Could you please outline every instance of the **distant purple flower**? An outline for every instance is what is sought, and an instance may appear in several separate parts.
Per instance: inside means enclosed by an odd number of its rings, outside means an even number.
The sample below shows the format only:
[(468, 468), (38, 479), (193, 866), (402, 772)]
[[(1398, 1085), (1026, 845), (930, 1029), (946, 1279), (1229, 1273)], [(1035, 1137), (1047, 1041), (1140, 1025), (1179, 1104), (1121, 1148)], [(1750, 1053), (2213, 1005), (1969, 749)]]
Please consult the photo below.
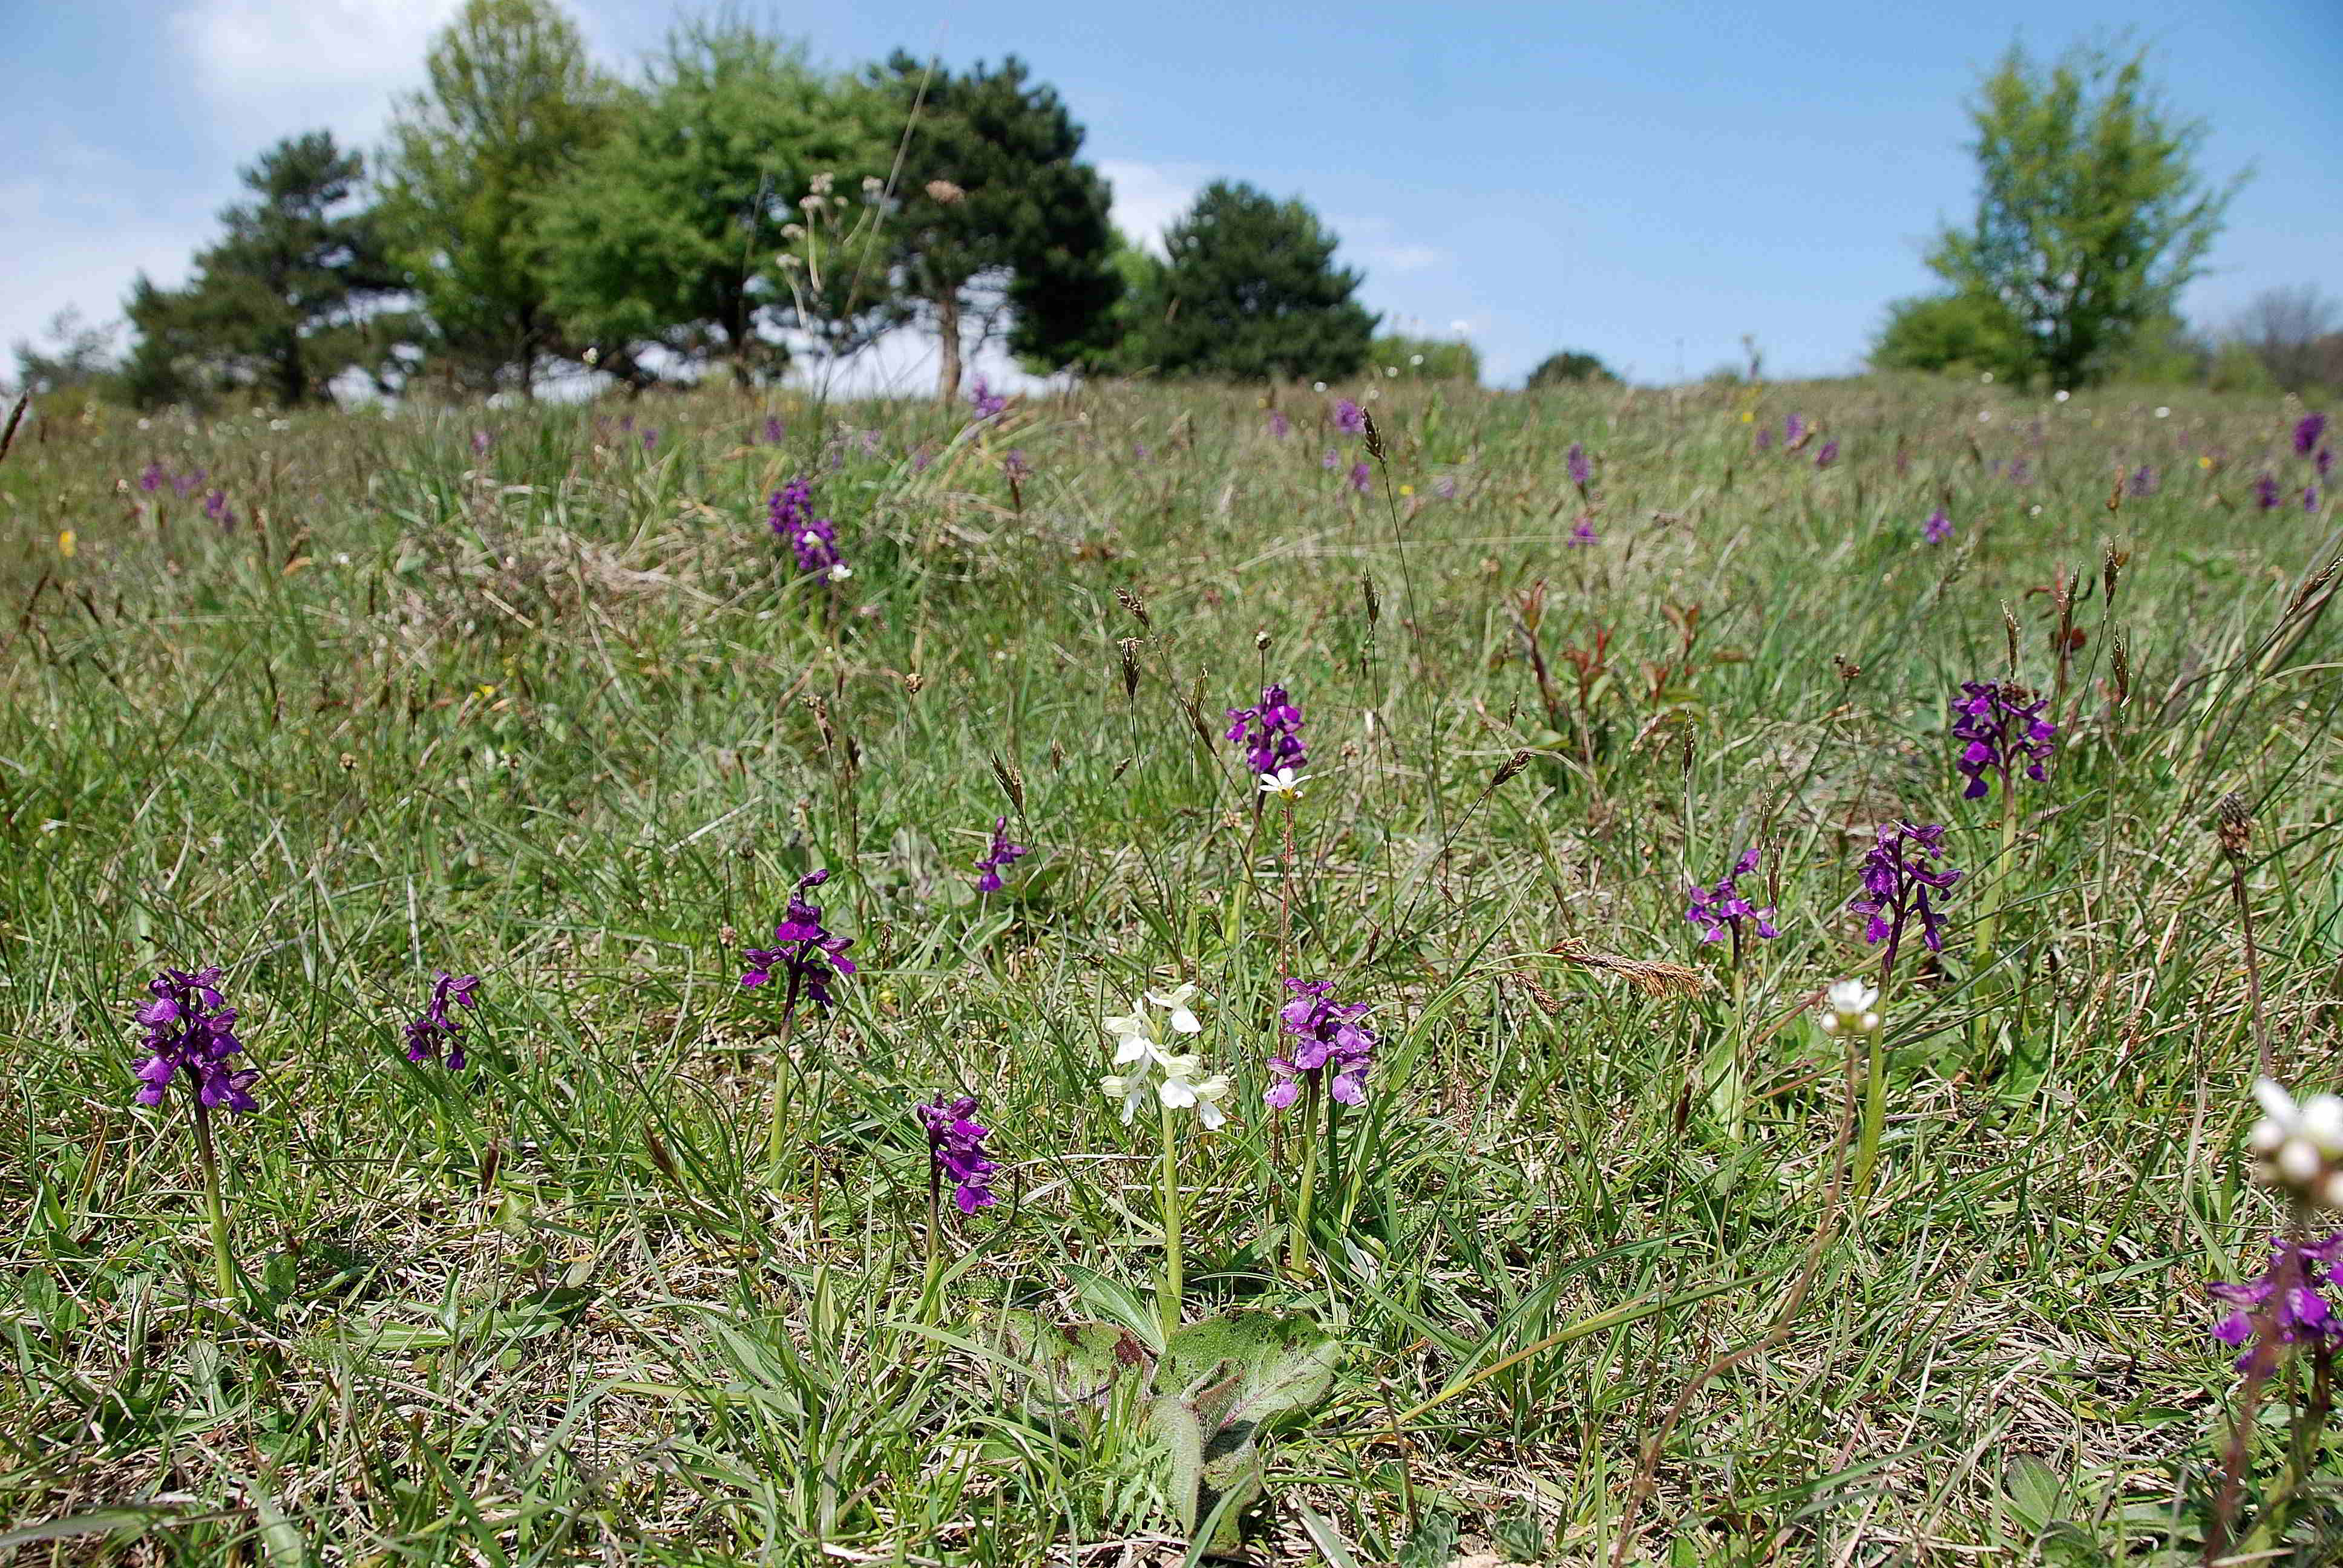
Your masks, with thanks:
[(202, 508), (206, 517), (218, 524), (224, 528), (232, 528), (237, 520), (236, 515), (229, 505), (224, 491), (215, 488), (206, 493)]
[(485, 456), (492, 447), (494, 438), (490, 432), (483, 428), (476, 428), (470, 437), (471, 448), (476, 456)]
[(974, 862), (974, 869), (981, 873), (976, 885), (979, 892), (990, 893), (1002, 890), (1003, 882), (999, 871), (1031, 852), (1029, 848), (1011, 842), (1006, 837), (1006, 817), (997, 817), (992, 828), (990, 842), (986, 852)]
[(878, 456), (882, 446), (882, 433), (877, 427), (860, 431), (858, 438), (862, 451), (866, 456)]
[(911, 455), (910, 462), (913, 474), (924, 473), (933, 461), (933, 456), (925, 444), (919, 447)]
[(1785, 447), (1795, 445), (1804, 434), (1806, 428), (1805, 422), (1800, 415), (1794, 413), (1785, 417), (1782, 439)]
[(1255, 774), (1266, 777), (1284, 769), (1301, 769), (1307, 762), (1307, 750), (1300, 734), (1303, 718), (1282, 685), (1273, 685), (1263, 688), (1258, 706), (1225, 710), (1233, 722), (1226, 732), (1226, 739), (1245, 748), (1248, 764)]
[(1147, 462), (1151, 457), (1151, 450), (1145, 443), (1132, 442), (1132, 453), (1134, 460), (1141, 463)]
[(166, 482), (166, 475), (159, 461), (151, 460), (140, 474), (137, 483), (142, 491), (150, 493), (156, 490)]
[(2056, 726), (2042, 717), (2049, 702), (2019, 686), (1967, 680), (1952, 704), (1951, 736), (1967, 744), (1956, 767), (1969, 781), (1963, 794), (1969, 799), (1982, 799), (1991, 793), (1987, 772), (1998, 772), (2006, 793), (2013, 785), (2012, 770), (2021, 766), (2025, 776), (2038, 782), (2046, 778), (2045, 766), (2055, 751)]
[(761, 427), (760, 437), (763, 444), (777, 446), (783, 444), (786, 432), (786, 424), (778, 415), (766, 417)]
[(477, 974), (456, 978), (444, 971), (435, 971), (432, 990), (423, 1013), (406, 1026), (407, 1060), (417, 1063), (438, 1059), (442, 1039), (447, 1046), (445, 1065), (452, 1070), (464, 1070), (468, 1062), (460, 1035), (461, 1024), (448, 1010), (451, 1005), (471, 1010), (478, 1005), (475, 991), (481, 980)]
[(1594, 527), (1591, 518), (1581, 515), (1564, 543), (1569, 547), (1589, 547), (1599, 543), (1600, 536)]
[(2314, 1243), (2282, 1239), (2273, 1243), (2271, 1263), (2262, 1275), (2243, 1284), (2216, 1282), (2207, 1286), (2208, 1294), (2232, 1308), (2210, 1331), (2218, 1341), (2240, 1351), (2235, 1365), (2246, 1372), (2258, 1359), (2265, 1373), (2273, 1366), (2282, 1347), (2305, 1342), (2331, 1342), (2343, 1336), (2343, 1317), (2322, 1292), (2328, 1289), (2343, 1291), (2343, 1231)]
[(1353, 464), (1348, 474), (1348, 481), (1353, 490), (1361, 495), (1370, 494), (1372, 487), (1372, 471), (1368, 463), (1362, 460)]
[(2328, 416), (2322, 412), (2312, 412), (2303, 417), (2296, 426), (2293, 435), (2295, 451), (2299, 455), (2309, 457), (2317, 447), (2328, 426)]
[(640, 432), (640, 440), (643, 450), (648, 453), (656, 448), (659, 437), (659, 431), (655, 427), (646, 427)]
[(838, 578), (847, 574), (833, 522), (815, 515), (810, 498), (810, 481), (799, 475), (771, 495), (769, 503), (769, 523), (775, 534), (789, 542), (802, 573)]
[(1827, 468), (1834, 465), (1837, 458), (1839, 448), (1838, 442), (1834, 438), (1825, 440), (1816, 452), (1814, 465), (1819, 469)]
[(1435, 496), (1442, 499), (1453, 499), (1458, 492), (1458, 482), (1454, 475), (1443, 475), (1434, 481), (1433, 489)]
[(206, 1111), (224, 1108), (237, 1113), (257, 1109), (247, 1087), (257, 1076), (256, 1070), (233, 1068), (231, 1062), (243, 1050), (234, 1031), (237, 1011), (226, 1007), (216, 985), (220, 970), (215, 965), (192, 973), (165, 968), (146, 988), (155, 1000), (135, 1016), (146, 1031), (142, 1042), (149, 1057), (136, 1073), (142, 1084), (136, 1097), (140, 1104), (159, 1106), (175, 1074), (185, 1073), (200, 1106)]
[(187, 474), (173, 476), (170, 479), (175, 494), (183, 499), (203, 486), (207, 477), (206, 470), (199, 468)]
[(1334, 424), (1339, 432), (1349, 435), (1360, 434), (1364, 430), (1365, 414), (1361, 406), (1347, 397), (1337, 401), (1334, 415)]
[(2134, 498), (2147, 498), (2154, 496), (2157, 489), (2157, 475), (2154, 467), (2143, 465), (2131, 475), (2127, 483), (2128, 495)]
[(2258, 508), (2264, 510), (2274, 509), (2279, 503), (2279, 487), (2273, 475), (2265, 474), (2257, 480), (2252, 487)]
[(1773, 444), (1774, 437), (1772, 427), (1768, 425), (1758, 428), (1755, 433), (1754, 444), (1756, 449), (1762, 451), (1769, 449)]
[(2322, 447), (2318, 451), (2315, 459), (2315, 467), (2319, 477), (2324, 480), (2329, 474), (2333, 461), (2332, 448)]
[(1025, 455), (1021, 448), (1012, 448), (1004, 456), (1001, 466), (1004, 475), (1012, 480), (1021, 480), (1031, 471)]
[(997, 1201), (988, 1184), (998, 1165), (984, 1155), (983, 1144), (990, 1130), (970, 1119), (978, 1104), (974, 1097), (961, 1097), (948, 1102), (940, 1092), (934, 1101), (914, 1107), (928, 1139), (930, 1156), (930, 1191), (935, 1194), (948, 1180), (954, 1187), (954, 1204), (967, 1216)]
[(2024, 487), (2031, 483), (2032, 476), (2029, 460), (2022, 456), (2011, 460), (2007, 466), (2006, 476), (2011, 484)]
[(1269, 414), (1268, 420), (1269, 430), (1273, 437), (1282, 439), (1289, 434), (1291, 427), (1291, 421), (1285, 414), (1279, 410), (1272, 409)]
[(1948, 866), (1932, 870), (1932, 863), (1942, 859), (1944, 826), (1896, 821), (1879, 826), (1875, 847), (1866, 857), (1860, 872), (1864, 890), (1845, 907), (1870, 915), (1864, 939), (1868, 944), (1888, 943), (1887, 960), (1891, 965), (1909, 921), (1916, 917), (1921, 923), (1924, 944), (1932, 951), (1941, 951), (1943, 915), (1931, 900), (1931, 893), (1941, 895), (1961, 879), (1963, 872)]
[(2319, 491), (2316, 485), (2306, 487), (2302, 494), (2302, 507), (2307, 511), (2315, 511), (2318, 506)]
[(1003, 413), (1009, 405), (1007, 396), (994, 393), (989, 387), (986, 378), (980, 375), (974, 378), (969, 393), (969, 401), (975, 418), (979, 420), (991, 419)]
[(1291, 1106), (1299, 1096), (1305, 1081), (1323, 1081), (1333, 1101), (1354, 1106), (1365, 1101), (1365, 1079), (1377, 1037), (1357, 1021), (1370, 1010), (1364, 1003), (1337, 1004), (1330, 1000), (1332, 983), (1289, 978), (1283, 982), (1294, 998), (1280, 1010), (1285, 1032), (1292, 1041), (1283, 1057), (1271, 1057), (1266, 1065), (1280, 1079), (1264, 1094), (1264, 1102), (1276, 1110)]
[(1573, 485), (1584, 494), (1592, 478), (1592, 464), (1581, 443), (1574, 442), (1568, 449), (1565, 458), (1567, 474)]
[(808, 900), (805, 893), (827, 881), (829, 871), (820, 869), (800, 879), (786, 910), (784, 919), (775, 929), (776, 947), (766, 950), (746, 950), (744, 956), (751, 966), (740, 978), (743, 988), (757, 988), (770, 982), (778, 972), (786, 980), (789, 997), (793, 1000), (800, 987), (825, 1013), (835, 1005), (829, 983), (835, 977), (854, 974), (857, 966), (842, 955), (852, 940), (832, 935), (824, 925), (821, 909)]
[(1772, 907), (1760, 910), (1737, 890), (1737, 879), (1758, 869), (1759, 851), (1754, 848), (1745, 852), (1711, 889), (1691, 883), (1686, 920), (1699, 930), (1704, 943), (1732, 940), (1736, 955), (1742, 943), (1744, 921), (1750, 923), (1757, 939), (1771, 940), (1780, 934), (1768, 918), (1775, 912)]
[(1926, 542), (1932, 545), (1944, 543), (1953, 536), (1954, 527), (1945, 508), (1939, 505), (1925, 520), (1923, 526), (1923, 538)]
[(1338, 469), (1341, 466), (1341, 455), (1335, 448), (1330, 447), (1325, 450), (1322, 459), (1322, 467), (1330, 471)]

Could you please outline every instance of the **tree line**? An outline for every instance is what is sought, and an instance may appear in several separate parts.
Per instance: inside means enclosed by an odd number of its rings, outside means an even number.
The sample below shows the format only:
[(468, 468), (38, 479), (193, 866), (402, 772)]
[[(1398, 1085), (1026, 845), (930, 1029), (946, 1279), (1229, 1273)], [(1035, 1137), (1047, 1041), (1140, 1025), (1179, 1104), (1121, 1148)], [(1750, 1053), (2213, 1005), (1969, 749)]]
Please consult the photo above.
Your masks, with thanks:
[[(683, 21), (631, 81), (593, 65), (576, 25), (550, 0), (469, 0), (429, 47), (424, 87), (397, 104), (386, 146), (371, 162), (322, 130), (285, 138), (240, 172), (247, 197), (221, 213), (222, 236), (196, 254), (187, 282), (169, 288), (139, 276), (125, 306), (134, 340), (119, 367), (106, 365), (103, 336), (63, 324), (55, 354), (19, 346), (20, 380), (38, 387), (107, 375), (116, 391), (139, 406), (248, 398), (287, 407), (333, 398), (337, 387), (464, 396), (535, 391), (546, 377), (589, 367), (636, 388), (716, 375), (762, 385), (806, 356), (844, 357), (906, 327), (935, 335), (942, 397), (958, 392), (966, 345), (999, 341), (1029, 370), (1331, 377), (1423, 346), (1374, 336), (1378, 319), (1354, 298), (1362, 276), (1334, 260), (1338, 239), (1309, 207), (1230, 180), (1210, 184), (1151, 254), (1111, 226), (1108, 181), (1081, 156), (1084, 129), (1018, 58), (957, 71), (903, 54), (844, 73), (816, 67), (802, 47), (729, 13)], [(1478, 374), (1468, 346), (1433, 344), (1441, 367)]]

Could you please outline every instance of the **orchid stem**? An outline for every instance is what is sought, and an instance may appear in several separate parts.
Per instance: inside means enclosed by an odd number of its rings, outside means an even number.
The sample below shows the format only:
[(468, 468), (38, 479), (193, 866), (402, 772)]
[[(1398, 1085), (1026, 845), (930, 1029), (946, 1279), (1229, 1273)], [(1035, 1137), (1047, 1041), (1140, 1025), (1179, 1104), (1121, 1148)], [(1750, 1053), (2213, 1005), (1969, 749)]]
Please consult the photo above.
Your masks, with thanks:
[(238, 1294), (237, 1277), (231, 1251), (216, 1157), (209, 1124), (208, 1108), (196, 1097), (193, 1106), (193, 1121), (200, 1168), (203, 1176), (206, 1208), (213, 1251), (216, 1284), (220, 1297), (232, 1300)]
[(1162, 1148), (1161, 1203), (1165, 1248), (1162, 1282), (1160, 1292), (1159, 1308), (1166, 1347), (1181, 1325), (1183, 1288), (1182, 1242), (1177, 1163), (1177, 1123), (1174, 1109), (1167, 1104), (1160, 1106)]

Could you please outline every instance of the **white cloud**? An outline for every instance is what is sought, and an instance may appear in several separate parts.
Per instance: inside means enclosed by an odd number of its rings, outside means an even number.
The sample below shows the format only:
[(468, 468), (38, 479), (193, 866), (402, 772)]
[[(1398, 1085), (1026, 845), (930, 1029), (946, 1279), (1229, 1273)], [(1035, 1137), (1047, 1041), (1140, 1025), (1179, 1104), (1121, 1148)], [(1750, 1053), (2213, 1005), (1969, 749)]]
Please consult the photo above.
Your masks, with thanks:
[(1154, 164), (1129, 160), (1101, 159), (1097, 166), (1111, 185), (1111, 220), (1120, 230), (1154, 255), (1162, 255), (1161, 235), (1170, 223), (1186, 213), (1211, 176), (1203, 166), (1180, 163)]
[(364, 143), (380, 134), (394, 94), (421, 83), (424, 55), (434, 34), (456, 15), (461, 0), (191, 0), (171, 15), (170, 28), (186, 53), (195, 81), (230, 143), (257, 146), (321, 125), (350, 141)]

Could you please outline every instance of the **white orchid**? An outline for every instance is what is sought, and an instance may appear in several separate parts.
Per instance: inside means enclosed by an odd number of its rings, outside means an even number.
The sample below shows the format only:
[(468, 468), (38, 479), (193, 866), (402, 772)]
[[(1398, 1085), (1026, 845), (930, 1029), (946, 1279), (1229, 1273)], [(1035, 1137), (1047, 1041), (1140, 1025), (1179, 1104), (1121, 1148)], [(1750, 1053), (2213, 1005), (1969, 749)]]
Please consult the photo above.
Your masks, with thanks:
[(1194, 1109), (1202, 1125), (1206, 1131), (1218, 1130), (1228, 1119), (1220, 1103), (1232, 1091), (1232, 1081), (1226, 1074), (1203, 1074), (1202, 1060), (1193, 1054), (1173, 1058), (1165, 1064), (1165, 1077), (1157, 1089), (1161, 1104), (1173, 1109)]
[(1143, 1000), (1167, 1010), (1171, 1028), (1178, 1033), (1193, 1034), (1202, 1032), (1203, 1027), (1189, 1003), (1199, 995), (1199, 989), (1194, 983), (1184, 983), (1168, 991), (1149, 990), (1143, 993)]
[(1879, 998), (1878, 989), (1855, 979), (1835, 982), (1828, 988), (1819, 1025), (1825, 1034), (1835, 1036), (1844, 1033), (1876, 1034), (1882, 1027), (1882, 1017), (1875, 1008)]
[(2310, 1205), (2343, 1209), (2343, 1099), (2332, 1093), (2317, 1094), (2298, 1104), (2286, 1089), (2268, 1078), (2257, 1078), (2251, 1090), (2265, 1113), (2248, 1133), (2247, 1145), (2255, 1161), (2254, 1178), (2262, 1184), (2282, 1188)]

